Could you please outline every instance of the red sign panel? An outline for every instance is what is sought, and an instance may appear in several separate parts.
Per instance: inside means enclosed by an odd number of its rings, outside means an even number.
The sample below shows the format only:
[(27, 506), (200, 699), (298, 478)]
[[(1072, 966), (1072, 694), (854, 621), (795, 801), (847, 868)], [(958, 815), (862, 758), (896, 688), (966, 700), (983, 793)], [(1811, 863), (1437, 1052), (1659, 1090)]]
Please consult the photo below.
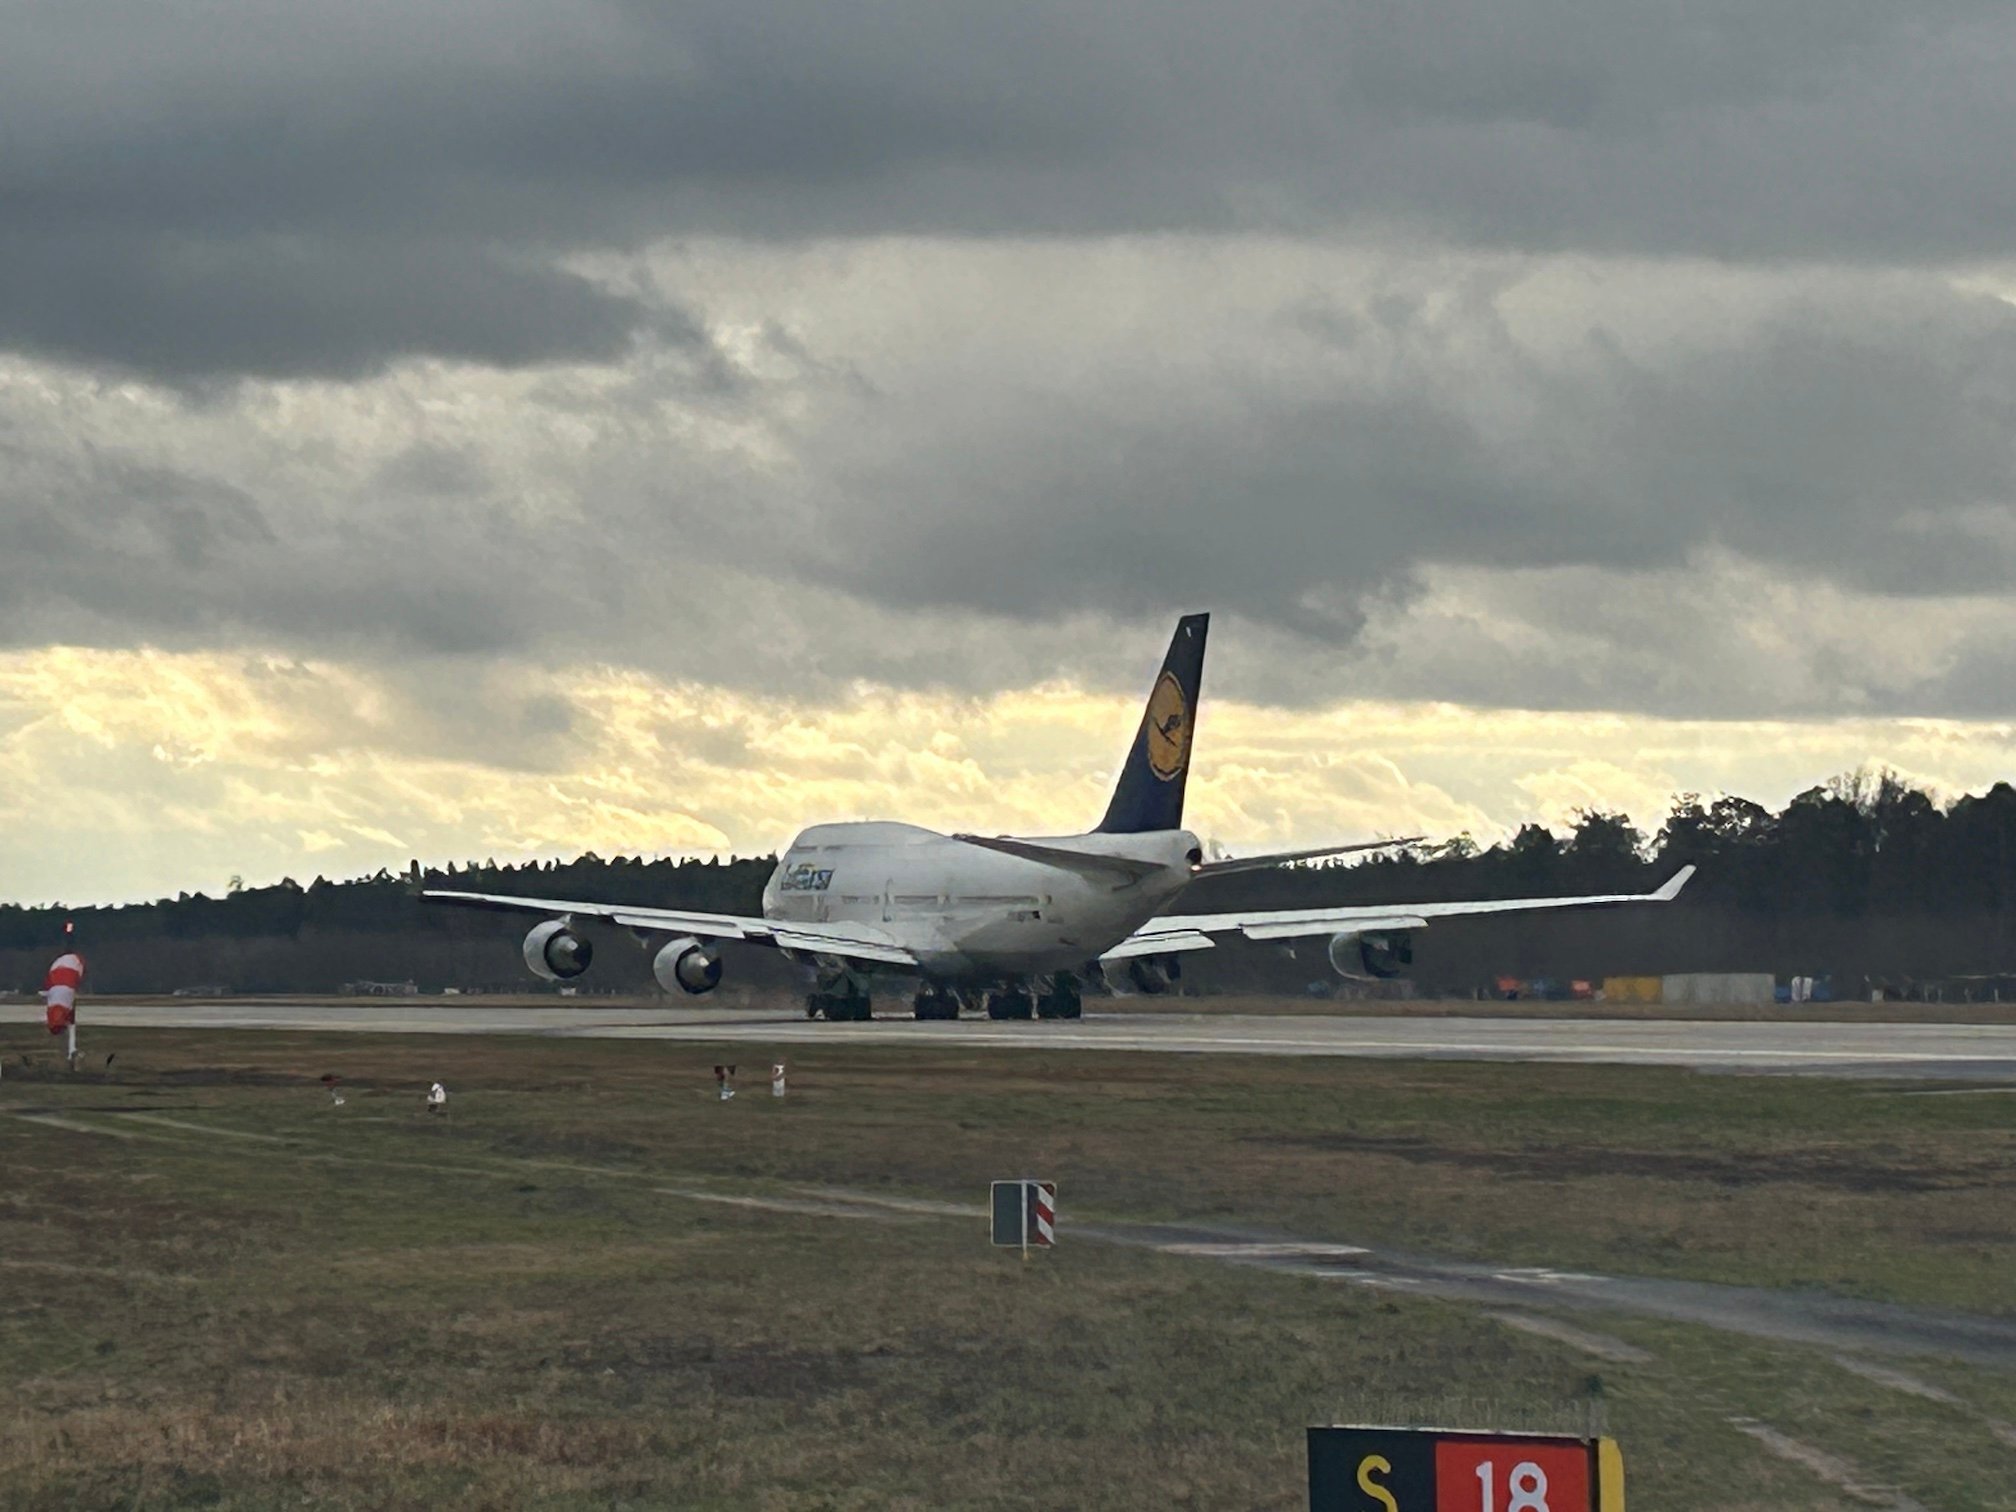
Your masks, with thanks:
[(1585, 1512), (1592, 1504), (1589, 1451), (1587, 1445), (1456, 1438), (1443, 1438), (1435, 1444), (1435, 1512)]
[[(1611, 1441), (1528, 1434), (1504, 1434), (1365, 1426), (1334, 1426), (1309, 1429), (1310, 1506), (1313, 1512), (1597, 1512), (1622, 1512), (1622, 1464)], [(1599, 1488), (1598, 1464), (1613, 1466), (1603, 1483)]]

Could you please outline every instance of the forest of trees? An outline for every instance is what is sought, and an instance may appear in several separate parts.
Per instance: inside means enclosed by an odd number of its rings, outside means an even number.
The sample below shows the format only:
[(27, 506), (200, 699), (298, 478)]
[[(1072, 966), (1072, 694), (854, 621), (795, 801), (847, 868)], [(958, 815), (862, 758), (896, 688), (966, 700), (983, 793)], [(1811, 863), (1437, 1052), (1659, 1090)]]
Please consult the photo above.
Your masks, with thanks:
[[(1879, 984), (1893, 991), (2016, 970), (2009, 919), (2016, 888), (2016, 790), (2006, 784), (1944, 805), (1886, 772), (1861, 772), (1802, 793), (1777, 813), (1742, 798), (1680, 795), (1657, 834), (1643, 834), (1618, 814), (1585, 812), (1566, 835), (1530, 824), (1502, 843), (1481, 849), (1466, 837), (1371, 859), (1243, 874), (1202, 882), (1181, 900), (1185, 910), (1646, 890), (1688, 862), (1700, 871), (1681, 901), (1669, 907), (1447, 922), (1417, 938), (1414, 974), (1426, 988), (1466, 994), (1496, 975), (1568, 977), (1697, 970), (1742, 970), (1832, 977), (1845, 994)], [(330, 992), (359, 977), (522, 991), (536, 987), (516, 955), (525, 921), (421, 906), (413, 895), (422, 886), (754, 913), (773, 859), (660, 860), (586, 855), (571, 862), (482, 863), (336, 882), (321, 879), (118, 907), (0, 906), (0, 987), (34, 988), (72, 918), (97, 992), (155, 992), (202, 984), (243, 992)], [(1297, 956), (1279, 947), (1216, 950), (1192, 965), (1192, 985), (1296, 987), (1322, 974), (1320, 943)], [(629, 991), (649, 987), (648, 956), (617, 934), (599, 939), (594, 984)], [(731, 953), (731, 980), (778, 985), (792, 978), (765, 951)]]

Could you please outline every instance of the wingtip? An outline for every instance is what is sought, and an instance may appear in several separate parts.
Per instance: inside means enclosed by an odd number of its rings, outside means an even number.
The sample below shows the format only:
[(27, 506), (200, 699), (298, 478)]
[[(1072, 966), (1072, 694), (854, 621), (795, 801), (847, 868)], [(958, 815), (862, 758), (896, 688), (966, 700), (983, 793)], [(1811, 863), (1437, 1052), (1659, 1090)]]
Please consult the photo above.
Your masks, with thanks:
[(1686, 864), (1652, 895), (1656, 901), (1666, 902), (1675, 899), (1696, 872), (1696, 865)]

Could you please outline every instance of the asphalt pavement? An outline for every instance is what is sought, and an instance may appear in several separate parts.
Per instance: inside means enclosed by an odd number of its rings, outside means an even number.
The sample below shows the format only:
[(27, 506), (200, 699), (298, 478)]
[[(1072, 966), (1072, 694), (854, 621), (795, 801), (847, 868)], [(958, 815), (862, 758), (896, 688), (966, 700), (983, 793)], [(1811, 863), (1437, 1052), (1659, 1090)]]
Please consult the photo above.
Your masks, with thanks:
[[(1718, 1071), (1974, 1080), (2016, 1079), (2016, 1025), (1634, 1021), (1151, 1013), (1098, 1014), (1073, 1022), (920, 1022), (904, 1017), (835, 1025), (771, 1011), (689, 1007), (641, 1008), (391, 1005), (339, 1001), (94, 1003), (84, 1001), (80, 1025), (112, 1027), (439, 1034), (489, 1034), (787, 1044), (826, 1042), (953, 1045), (988, 1048), (1472, 1060), (1679, 1066)], [(40, 1008), (32, 1003), (0, 1005), (0, 1024), (40, 1022)]]

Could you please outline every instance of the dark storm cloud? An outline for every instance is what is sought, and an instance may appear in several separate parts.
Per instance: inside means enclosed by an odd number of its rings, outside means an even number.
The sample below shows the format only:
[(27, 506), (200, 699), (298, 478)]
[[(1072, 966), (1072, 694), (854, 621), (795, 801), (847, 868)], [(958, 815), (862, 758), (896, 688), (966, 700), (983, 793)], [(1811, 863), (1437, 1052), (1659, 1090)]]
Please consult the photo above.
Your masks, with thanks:
[[(1358, 627), (1363, 597), (1400, 588), (1423, 562), (1494, 568), (1584, 566), (1625, 572), (1678, 567), (1706, 548), (1866, 591), (1928, 597), (2005, 589), (2016, 572), (2016, 446), (2016, 312), (2004, 300), (1876, 279), (1814, 290), (1717, 339), (1669, 340), (1638, 353), (1598, 322), (1565, 346), (1539, 351), (1511, 334), (1490, 291), (1430, 312), (1397, 295), (1377, 296), (1315, 324), (1322, 344), (1356, 332), (1337, 370), (1300, 369), (1292, 382), (1229, 369), (1176, 395), (1067, 389), (1046, 397), (983, 395), (987, 415), (963, 414), (905, 438), (902, 453), (836, 461), (842, 487), (799, 543), (805, 567), (868, 594), (1026, 614), (1097, 601), (1145, 615), (1176, 590), (1313, 639), (1340, 644)], [(957, 477), (957, 497), (933, 503), (931, 480)]]
[(621, 355), (632, 333), (653, 317), (640, 304), (596, 288), (584, 279), (461, 242), (328, 239), (292, 234), (216, 239), (145, 231), (133, 241), (108, 232), (57, 238), (33, 229), (0, 230), (0, 332), (17, 351), (135, 370), (170, 381), (222, 376), (361, 376), (396, 355), (423, 354), (505, 367), (558, 358), (611, 359)]
[(1699, 3), (1622, 7), (1591, 0), (1352, 0), (1336, 5), (1042, 4), (1011, 9), (905, 0), (865, 8), (800, 0), (702, 0), (694, 5), (369, 3), (340, 7), (41, 3), (14, 8), (0, 63), (0, 344), (165, 375), (352, 373), (416, 352), (502, 364), (613, 353), (645, 316), (638, 304), (559, 270), (564, 254), (707, 231), (795, 238), (927, 230), (1013, 235), (1242, 227), (1318, 231), (1395, 227), (1492, 246), (1934, 261), (2002, 253), (2016, 228), (2016, 183), (1997, 142), (2016, 136), (2016, 19), (1988, 4)]
[[(0, 509), (11, 549), (0, 554), (0, 636), (16, 642), (247, 644), (327, 656), (615, 661), (671, 678), (826, 695), (858, 677), (973, 691), (1068, 674), (1127, 689), (1173, 613), (1211, 607), (1238, 622), (1218, 665), (1247, 695), (1301, 703), (1357, 693), (1719, 714), (1855, 708), (1930, 713), (1995, 705), (1999, 618), (1900, 658), (1802, 615), (1912, 599), (1944, 625), (1947, 599), (2003, 597), (2015, 566), (2016, 310), (1934, 278), (1862, 273), (1759, 281), (1723, 271), (1636, 270), (1634, 283), (1564, 317), (1560, 291), (1580, 282), (1515, 264), (1378, 274), (1248, 307), (1214, 305), (1210, 262), (1184, 276), (1105, 270), (1114, 287), (1155, 293), (1135, 325), (1016, 333), (1020, 300), (1048, 282), (1041, 269), (994, 281), (993, 344), (972, 355), (964, 265), (949, 292), (916, 268), (904, 296), (932, 311), (913, 355), (882, 354), (868, 381), (806, 339), (759, 335), (760, 361), (793, 360), (794, 374), (739, 378), (724, 395), (682, 347), (600, 382), (549, 376), (515, 399), (498, 382), (385, 414), (364, 397), (354, 435), (342, 417), (249, 440), (265, 417), (186, 401), (140, 436), (117, 402), (76, 403), (96, 442), (22, 395), (0, 400)], [(1779, 651), (1738, 623), (1757, 583), (1825, 590), (1788, 603)], [(1447, 570), (1581, 575), (1450, 599), (1434, 575)], [(711, 402), (733, 436), (754, 429), (760, 465), (702, 429)], [(1891, 647), (1923, 632), (1905, 617)]]

